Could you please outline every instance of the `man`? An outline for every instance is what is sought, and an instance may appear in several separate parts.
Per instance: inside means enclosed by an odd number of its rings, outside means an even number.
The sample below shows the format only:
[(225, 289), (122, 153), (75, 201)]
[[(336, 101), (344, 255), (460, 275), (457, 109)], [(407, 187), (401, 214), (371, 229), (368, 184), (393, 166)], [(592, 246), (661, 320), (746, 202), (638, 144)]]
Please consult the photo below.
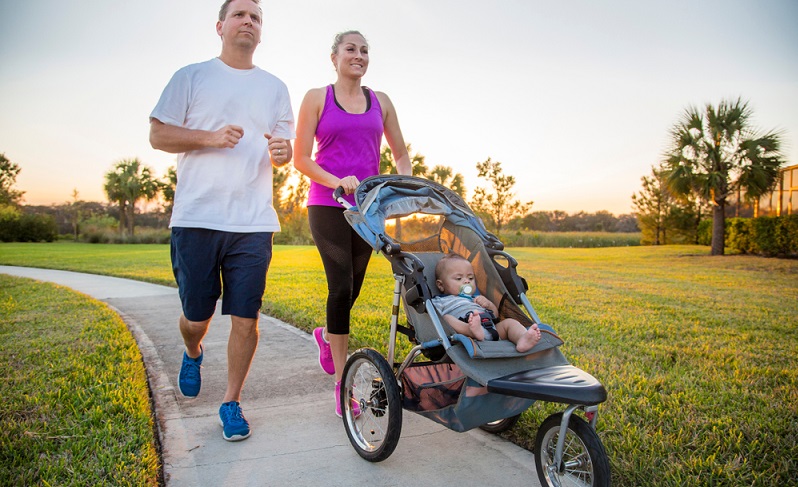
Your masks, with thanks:
[(232, 326), (228, 342), (228, 383), (219, 414), (225, 440), (236, 441), (248, 438), (251, 432), (240, 406), (240, 395), (259, 340), (258, 319), (272, 248), (272, 234), (281, 228), (272, 204), (272, 165), (279, 166), (289, 163), (293, 154), (290, 140), (294, 138), (294, 120), (287, 88), (282, 81), (253, 64), (253, 55), (261, 39), (262, 13), (258, 0), (226, 0), (220, 10), (216, 30), (223, 43), (219, 58), (185, 67), (175, 72), (150, 117), (150, 141), (153, 148), (178, 154), (177, 182), (171, 223), (171, 259), (182, 305), (179, 327), (186, 347), (177, 385), (185, 397), (197, 397), (201, 387), (202, 340), (208, 330), (218, 297), (222, 295), (222, 313), (231, 315)]

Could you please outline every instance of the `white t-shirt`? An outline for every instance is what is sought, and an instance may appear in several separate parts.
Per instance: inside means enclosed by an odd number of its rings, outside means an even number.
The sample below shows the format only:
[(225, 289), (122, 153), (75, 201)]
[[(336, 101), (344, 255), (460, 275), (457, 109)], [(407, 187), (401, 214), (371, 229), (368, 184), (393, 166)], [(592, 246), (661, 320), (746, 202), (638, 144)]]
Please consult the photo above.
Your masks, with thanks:
[(265, 133), (288, 139), (295, 138), (294, 119), (287, 87), (280, 79), (259, 68), (244, 70), (231, 68), (219, 59), (215, 59), (187, 66), (177, 71), (164, 90), (159, 101), (150, 116), (166, 124), (195, 129), (214, 131), (230, 124), (242, 127), (244, 135), (233, 149), (208, 148), (178, 154), (177, 183), (170, 227), (191, 227), (242, 233), (280, 231), (280, 225), (272, 203), (272, 170)]

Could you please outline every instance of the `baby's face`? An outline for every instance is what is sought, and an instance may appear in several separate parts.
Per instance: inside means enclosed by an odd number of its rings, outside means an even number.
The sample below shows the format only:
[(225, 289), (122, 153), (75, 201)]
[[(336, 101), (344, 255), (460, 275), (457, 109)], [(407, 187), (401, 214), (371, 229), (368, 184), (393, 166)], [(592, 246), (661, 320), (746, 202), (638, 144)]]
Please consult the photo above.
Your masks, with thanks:
[(474, 271), (470, 262), (458, 259), (450, 262), (446, 265), (440, 279), (436, 279), (436, 284), (439, 290), (445, 294), (457, 295), (460, 291), (460, 287), (464, 284), (474, 284)]

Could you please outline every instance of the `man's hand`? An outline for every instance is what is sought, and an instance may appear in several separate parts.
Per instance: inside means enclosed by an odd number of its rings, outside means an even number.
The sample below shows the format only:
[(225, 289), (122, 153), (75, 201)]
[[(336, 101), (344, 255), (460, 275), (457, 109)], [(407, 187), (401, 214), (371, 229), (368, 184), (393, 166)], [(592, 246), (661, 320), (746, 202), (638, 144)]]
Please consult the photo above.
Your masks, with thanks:
[(210, 147), (219, 148), (234, 148), (245, 133), (242, 127), (233, 125), (228, 125), (216, 131), (212, 132), (209, 144)]
[(270, 133), (265, 133), (264, 136), (268, 141), (268, 148), (270, 153), (270, 157), (274, 164), (280, 166), (290, 161), (292, 157), (292, 149), (289, 141), (280, 137), (273, 137)]

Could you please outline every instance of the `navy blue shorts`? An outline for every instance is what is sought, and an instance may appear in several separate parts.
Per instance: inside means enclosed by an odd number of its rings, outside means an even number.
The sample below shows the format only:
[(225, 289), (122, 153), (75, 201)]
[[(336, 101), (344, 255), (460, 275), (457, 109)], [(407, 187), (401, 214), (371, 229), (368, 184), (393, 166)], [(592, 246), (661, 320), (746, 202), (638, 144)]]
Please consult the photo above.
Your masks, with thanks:
[(222, 295), (222, 313), (245, 318), (258, 318), (265, 288), (266, 275), (272, 255), (272, 232), (236, 233), (205, 229), (174, 227), (171, 233), (171, 258), (173, 271), (178, 287), (184, 315), (188, 320), (200, 322), (212, 318), (218, 299)]

